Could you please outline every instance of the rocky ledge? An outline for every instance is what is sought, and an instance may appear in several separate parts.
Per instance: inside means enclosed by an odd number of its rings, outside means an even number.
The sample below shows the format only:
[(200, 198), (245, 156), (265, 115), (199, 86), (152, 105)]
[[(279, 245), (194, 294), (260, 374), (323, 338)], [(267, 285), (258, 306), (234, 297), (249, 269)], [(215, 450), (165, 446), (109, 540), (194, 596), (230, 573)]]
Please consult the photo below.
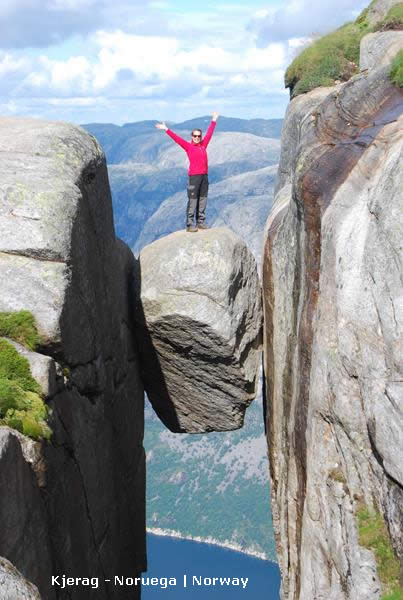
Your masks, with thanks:
[(224, 227), (195, 233), (176, 232), (145, 247), (140, 254), (139, 303), (136, 317), (142, 350), (142, 369), (146, 390), (156, 412), (169, 429), (176, 432), (198, 432), (231, 430), (242, 426), (245, 410), (256, 394), (258, 368), (261, 340), (261, 295), (255, 259), (242, 240)]

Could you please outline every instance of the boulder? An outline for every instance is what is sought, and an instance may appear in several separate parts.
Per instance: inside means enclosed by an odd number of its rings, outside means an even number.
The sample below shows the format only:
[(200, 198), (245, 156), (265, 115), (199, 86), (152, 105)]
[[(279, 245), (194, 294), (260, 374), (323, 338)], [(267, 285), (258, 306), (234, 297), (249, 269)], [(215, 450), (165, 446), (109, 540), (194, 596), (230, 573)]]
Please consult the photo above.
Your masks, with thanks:
[(260, 354), (261, 306), (260, 286), (254, 258), (243, 241), (224, 227), (195, 233), (176, 232), (145, 247), (140, 254), (140, 303), (136, 315), (141, 338), (143, 376), (148, 396), (161, 420), (174, 432), (198, 432), (231, 430), (242, 427), (245, 409), (256, 395), (257, 375)]
[(0, 600), (41, 600), (38, 590), (33, 584), (26, 580), (23, 576), (7, 559), (0, 557)]

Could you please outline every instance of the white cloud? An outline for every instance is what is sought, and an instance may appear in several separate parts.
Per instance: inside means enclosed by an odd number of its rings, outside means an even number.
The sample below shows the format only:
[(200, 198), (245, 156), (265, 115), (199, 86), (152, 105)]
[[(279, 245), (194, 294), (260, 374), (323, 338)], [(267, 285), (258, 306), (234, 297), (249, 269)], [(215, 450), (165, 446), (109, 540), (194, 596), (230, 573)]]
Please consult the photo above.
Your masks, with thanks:
[[(83, 121), (106, 120), (119, 122), (144, 118), (172, 118), (190, 116), (215, 109), (229, 113), (233, 110), (246, 115), (271, 117), (271, 106), (279, 114), (286, 106), (288, 95), (283, 86), (284, 69), (297, 50), (305, 43), (312, 30), (328, 29), (341, 23), (345, 17), (359, 10), (356, 0), (334, 0), (326, 4), (321, 0), (293, 0), (283, 4), (281, 8), (254, 3), (251, 9), (247, 3), (220, 4), (200, 3), (184, 11), (173, 11), (174, 0), (5, 0), (0, 0), (0, 25), (3, 31), (0, 46), (13, 48), (0, 54), (0, 106), (3, 113), (31, 114)], [(45, 49), (32, 51), (28, 46), (37, 46)]]
[(108, 0), (1, 0), (0, 7), (0, 29), (2, 33), (0, 40), (0, 48), (23, 48), (36, 47), (43, 48), (53, 44), (58, 44), (74, 35), (87, 35), (104, 27), (118, 27), (135, 31), (136, 27), (144, 29), (146, 20), (153, 27), (160, 25), (158, 16), (149, 11), (149, 0), (116, 0), (112, 2)]
[(321, 0), (294, 0), (287, 3), (263, 16), (257, 15), (249, 22), (249, 30), (256, 33), (257, 45), (261, 47), (277, 41), (285, 41), (291, 38), (298, 38), (310, 36), (314, 33), (324, 33), (354, 19), (364, 7), (368, 5), (368, 0), (336, 0), (325, 2)]
[(262, 49), (248, 46), (233, 53), (219, 46), (213, 47), (197, 43), (191, 48), (174, 38), (132, 35), (120, 31), (108, 32), (103, 31), (96, 34), (93, 39), (98, 48), (96, 59), (91, 62), (86, 56), (72, 56), (64, 60), (49, 59), (45, 54), (31, 60), (29, 64), (24, 60), (15, 58), (7, 53), (0, 64), (0, 78), (2, 70), (7, 74), (12, 68), (22, 76), (12, 91), (15, 97), (33, 96), (90, 97), (111, 96), (115, 98), (122, 97), (176, 98), (180, 96), (191, 97), (199, 93), (206, 99), (216, 88), (229, 93), (233, 84), (238, 91), (241, 84), (246, 89), (265, 85), (269, 75), (283, 67), (286, 55), (283, 45), (274, 44)]

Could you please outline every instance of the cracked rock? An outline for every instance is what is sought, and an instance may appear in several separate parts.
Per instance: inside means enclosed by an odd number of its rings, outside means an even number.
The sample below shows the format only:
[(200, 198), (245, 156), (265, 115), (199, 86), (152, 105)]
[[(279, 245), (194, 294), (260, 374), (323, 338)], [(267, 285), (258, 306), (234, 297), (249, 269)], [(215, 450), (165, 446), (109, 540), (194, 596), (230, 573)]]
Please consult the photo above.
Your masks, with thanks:
[(224, 227), (192, 234), (177, 232), (161, 239), (144, 248), (140, 255), (141, 283), (141, 306), (136, 318), (142, 327), (140, 343), (142, 350), (144, 377), (148, 395), (159, 417), (174, 432), (198, 432), (231, 430), (242, 427), (245, 409), (255, 396), (260, 349), (261, 309), (260, 287), (254, 258), (243, 241)]

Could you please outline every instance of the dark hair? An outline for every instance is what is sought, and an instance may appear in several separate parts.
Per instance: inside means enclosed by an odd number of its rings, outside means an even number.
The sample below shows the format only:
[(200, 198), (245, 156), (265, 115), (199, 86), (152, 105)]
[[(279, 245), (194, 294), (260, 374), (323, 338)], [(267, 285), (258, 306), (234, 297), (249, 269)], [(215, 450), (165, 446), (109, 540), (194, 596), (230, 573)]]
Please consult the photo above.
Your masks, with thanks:
[(201, 137), (202, 135), (202, 130), (197, 128), (193, 130), (192, 129), (191, 135), (194, 136), (192, 135), (196, 132), (200, 132)]

